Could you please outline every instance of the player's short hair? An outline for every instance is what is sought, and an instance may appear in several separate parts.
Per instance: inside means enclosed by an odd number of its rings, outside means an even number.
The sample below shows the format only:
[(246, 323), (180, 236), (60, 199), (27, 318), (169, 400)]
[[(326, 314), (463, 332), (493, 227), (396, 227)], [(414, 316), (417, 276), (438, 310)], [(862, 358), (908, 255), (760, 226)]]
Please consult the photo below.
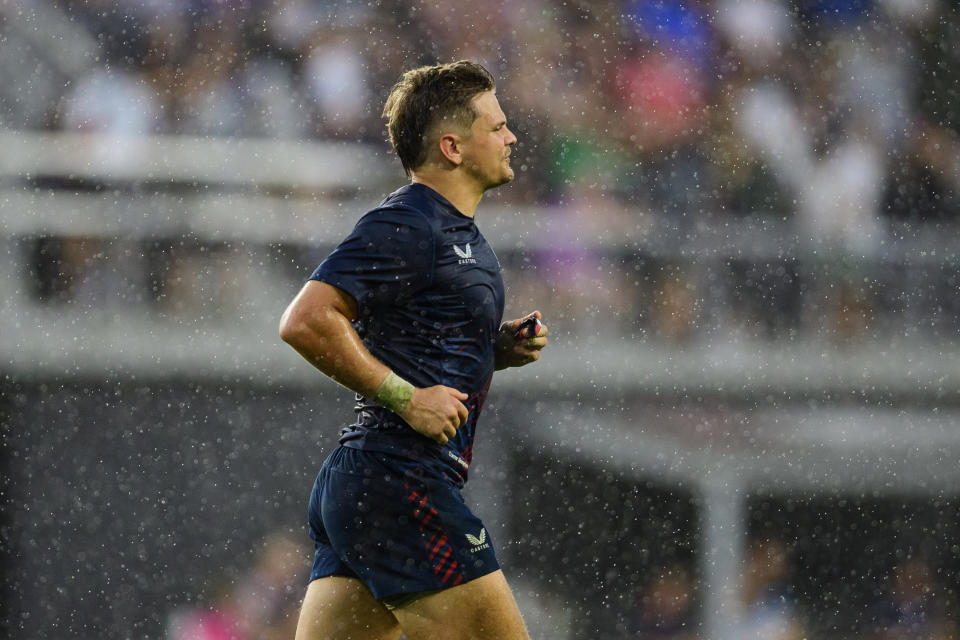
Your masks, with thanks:
[(460, 128), (469, 129), (478, 115), (472, 105), (472, 99), (478, 94), (496, 89), (494, 79), (484, 67), (472, 61), (461, 60), (451, 63), (415, 68), (404, 73), (389, 94), (382, 115), (386, 119), (390, 142), (408, 175), (426, 162), (429, 149), (428, 137), (434, 133), (433, 129), (444, 122), (451, 122)]

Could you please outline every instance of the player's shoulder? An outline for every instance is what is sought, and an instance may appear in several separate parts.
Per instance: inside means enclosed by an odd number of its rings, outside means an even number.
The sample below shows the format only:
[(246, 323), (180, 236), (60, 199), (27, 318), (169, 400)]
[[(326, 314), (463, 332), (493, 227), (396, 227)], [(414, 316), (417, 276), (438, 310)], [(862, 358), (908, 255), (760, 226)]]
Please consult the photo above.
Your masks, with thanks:
[(410, 183), (389, 194), (380, 204), (378, 208), (396, 209), (427, 216), (433, 213), (435, 206), (429, 189), (416, 183)]
[(389, 195), (377, 206), (367, 212), (360, 220), (361, 224), (368, 224), (385, 223), (424, 229), (435, 229), (438, 224), (438, 213), (434, 204), (421, 189), (417, 189), (415, 184), (411, 184), (395, 191)]

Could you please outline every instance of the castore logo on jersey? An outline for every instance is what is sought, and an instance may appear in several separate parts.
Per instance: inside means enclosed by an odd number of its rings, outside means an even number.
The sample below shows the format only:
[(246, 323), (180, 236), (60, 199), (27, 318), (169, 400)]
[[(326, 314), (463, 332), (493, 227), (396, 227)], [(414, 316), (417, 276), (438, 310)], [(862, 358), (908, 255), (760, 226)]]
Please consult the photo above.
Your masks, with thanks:
[(454, 250), (459, 259), (459, 264), (474, 264), (478, 261), (472, 257), (472, 249), (469, 243), (466, 243), (462, 249), (456, 245), (453, 245)]

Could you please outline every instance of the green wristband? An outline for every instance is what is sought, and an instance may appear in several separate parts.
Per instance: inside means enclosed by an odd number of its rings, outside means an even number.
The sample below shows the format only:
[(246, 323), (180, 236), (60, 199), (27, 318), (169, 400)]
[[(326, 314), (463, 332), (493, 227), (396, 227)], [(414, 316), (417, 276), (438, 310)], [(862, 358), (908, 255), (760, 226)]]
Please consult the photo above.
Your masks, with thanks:
[(415, 390), (414, 386), (391, 371), (380, 386), (373, 399), (382, 406), (397, 414), (401, 414), (407, 407)]

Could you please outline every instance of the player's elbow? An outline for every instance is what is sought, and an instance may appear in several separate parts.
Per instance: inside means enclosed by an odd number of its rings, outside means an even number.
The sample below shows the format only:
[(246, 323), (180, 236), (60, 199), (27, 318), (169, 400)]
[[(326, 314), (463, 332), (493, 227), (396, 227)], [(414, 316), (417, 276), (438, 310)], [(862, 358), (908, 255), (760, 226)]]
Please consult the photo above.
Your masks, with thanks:
[(283, 314), (280, 320), (279, 327), (279, 335), (282, 340), (288, 344), (295, 347), (303, 342), (309, 330), (304, 318), (292, 308), (288, 308)]

